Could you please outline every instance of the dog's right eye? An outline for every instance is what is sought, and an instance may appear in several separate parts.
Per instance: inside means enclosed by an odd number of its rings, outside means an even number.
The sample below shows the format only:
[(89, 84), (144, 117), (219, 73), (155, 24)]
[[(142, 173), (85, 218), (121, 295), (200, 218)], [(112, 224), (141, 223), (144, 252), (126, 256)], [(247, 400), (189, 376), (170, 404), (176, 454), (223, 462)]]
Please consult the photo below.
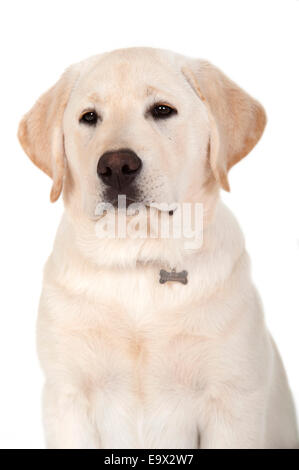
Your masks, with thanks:
[(88, 111), (82, 115), (79, 121), (81, 123), (83, 123), (92, 126), (96, 125), (98, 118), (98, 116), (96, 112), (94, 111)]

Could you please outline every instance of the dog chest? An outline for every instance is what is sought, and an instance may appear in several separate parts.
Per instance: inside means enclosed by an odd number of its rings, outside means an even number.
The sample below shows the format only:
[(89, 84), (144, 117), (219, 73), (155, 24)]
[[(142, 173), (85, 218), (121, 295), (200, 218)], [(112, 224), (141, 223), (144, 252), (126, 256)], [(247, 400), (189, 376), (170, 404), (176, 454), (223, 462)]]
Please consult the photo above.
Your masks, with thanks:
[[(178, 287), (185, 290), (186, 286), (159, 286), (162, 295), (151, 295), (157, 286), (145, 288), (142, 279), (135, 282), (118, 282), (117, 300), (106, 287), (106, 281), (104, 277), (96, 292), (91, 284), (84, 295), (48, 287), (43, 295), (39, 325), (40, 355), (43, 364), (52, 376), (58, 363), (60, 379), (74, 381), (88, 400), (91, 414), (99, 429), (103, 447), (172, 447), (176, 441), (177, 447), (197, 447), (197, 422), (198, 404), (205, 382), (202, 358), (206, 356), (207, 343), (186, 320), (189, 316), (188, 305), (184, 306)], [(55, 297), (55, 302), (48, 304)]]

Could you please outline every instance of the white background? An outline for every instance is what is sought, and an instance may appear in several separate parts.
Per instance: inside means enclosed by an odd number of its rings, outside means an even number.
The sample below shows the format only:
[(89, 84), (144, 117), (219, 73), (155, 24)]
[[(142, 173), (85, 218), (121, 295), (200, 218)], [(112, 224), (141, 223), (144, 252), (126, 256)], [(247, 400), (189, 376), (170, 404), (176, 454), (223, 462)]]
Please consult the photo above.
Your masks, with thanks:
[(298, 195), (299, 163), (298, 147), (299, 83), (298, 49), (299, 41), (299, 0), (189, 0), (185, 1), (169, 0), (98, 0), (18, 1), (1, 2), (0, 20), (1, 62), (0, 111), (1, 147), (0, 197), (1, 207), (1, 300), (0, 349), (0, 448), (34, 448), (43, 447), (40, 405), (42, 378), (35, 350), (35, 328), (43, 265), (50, 252), (57, 225), (63, 208), (61, 201), (52, 206), (49, 202), (50, 180), (33, 166), (21, 149), (16, 138), (18, 121), (43, 91), (54, 83), (67, 65), (93, 54), (129, 46), (149, 46), (172, 49), (185, 54), (209, 59), (250, 93), (262, 102), (268, 114), (268, 125), (261, 141), (249, 156), (230, 172), (231, 193), (222, 195), (238, 218), (245, 233), (248, 249), (252, 259), (253, 276), (263, 299), (267, 322), (281, 352), (298, 408), (299, 402), (299, 299), (299, 246)]

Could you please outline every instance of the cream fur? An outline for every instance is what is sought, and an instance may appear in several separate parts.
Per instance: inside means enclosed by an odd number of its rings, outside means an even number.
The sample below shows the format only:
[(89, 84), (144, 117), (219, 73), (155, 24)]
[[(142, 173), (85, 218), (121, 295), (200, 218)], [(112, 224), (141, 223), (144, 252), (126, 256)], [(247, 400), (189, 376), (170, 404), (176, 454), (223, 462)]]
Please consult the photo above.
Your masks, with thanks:
[[(38, 321), (38, 352), (46, 378), (44, 394), (44, 419), (47, 447), (55, 448), (292, 448), (298, 443), (294, 406), (281, 360), (265, 325), (260, 300), (251, 280), (249, 263), (240, 229), (232, 214), (219, 200), (219, 186), (228, 189), (227, 172), (231, 166), (245, 156), (260, 138), (265, 125), (265, 113), (259, 104), (207, 62), (191, 59), (166, 51), (138, 48), (116, 51), (89, 59), (70, 68), (59, 83), (44, 96), (42, 112), (50, 119), (46, 133), (42, 130), (41, 105), (36, 105), (25, 117), (20, 126), (19, 136), (24, 149), (37, 165), (53, 177), (57, 187), (53, 200), (59, 196), (61, 171), (65, 172), (63, 187), (65, 210), (57, 235), (53, 251), (46, 265)], [(144, 168), (139, 181), (143, 202), (202, 202), (205, 210), (203, 247), (196, 251), (186, 251), (182, 240), (99, 240), (95, 233), (94, 208), (103, 196), (103, 188), (96, 174), (96, 164), (101, 154), (109, 149), (131, 147), (143, 160)], [(178, 110), (177, 118), (156, 124), (144, 116), (146, 108), (159, 99), (175, 105)], [(159, 284), (159, 269), (173, 267), (188, 270), (189, 284)], [(94, 106), (103, 119), (95, 131), (78, 125), (80, 112)], [(65, 98), (56, 102), (57, 114), (46, 115), (57, 92)], [(59, 159), (50, 152), (58, 148)]]

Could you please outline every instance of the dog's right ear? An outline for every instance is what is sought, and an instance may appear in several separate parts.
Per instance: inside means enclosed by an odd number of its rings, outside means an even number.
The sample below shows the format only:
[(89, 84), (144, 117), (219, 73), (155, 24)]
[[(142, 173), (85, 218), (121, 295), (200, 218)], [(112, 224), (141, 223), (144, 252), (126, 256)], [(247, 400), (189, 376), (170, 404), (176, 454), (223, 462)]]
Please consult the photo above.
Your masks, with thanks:
[(52, 178), (53, 182), (50, 197), (51, 202), (55, 202), (59, 197), (62, 191), (65, 168), (65, 160), (64, 141), (62, 124), (64, 112), (66, 106), (72, 89), (77, 76), (77, 69), (73, 66), (67, 69), (59, 80), (52, 88), (42, 95), (33, 107), (23, 118), (19, 125), (18, 136), (20, 142), (24, 150), (31, 160), (43, 171)]

